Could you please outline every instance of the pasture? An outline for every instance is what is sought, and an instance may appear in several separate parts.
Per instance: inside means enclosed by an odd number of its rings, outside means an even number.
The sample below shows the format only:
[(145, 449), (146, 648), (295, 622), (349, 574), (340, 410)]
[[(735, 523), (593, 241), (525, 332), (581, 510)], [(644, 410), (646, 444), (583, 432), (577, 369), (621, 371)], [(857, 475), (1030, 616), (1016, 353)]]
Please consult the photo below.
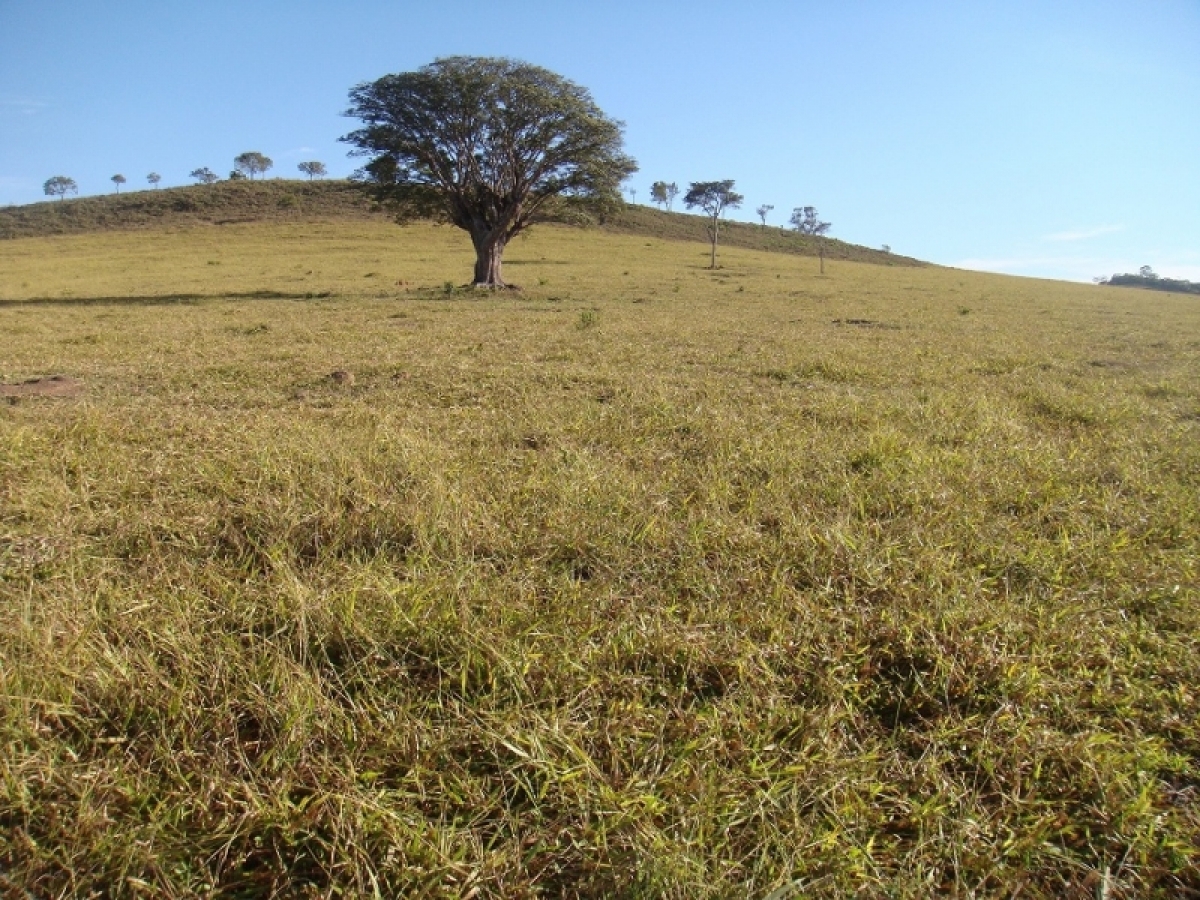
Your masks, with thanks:
[(462, 289), (474, 257), (461, 231), (367, 221), (256, 223), (0, 241), (0, 383), (64, 374), (81, 383), (77, 396), (0, 398), (0, 895), (11, 896), (831, 897), (1200, 897), (1200, 305), (1195, 298), (922, 267), (872, 266), (728, 248), (709, 272), (707, 245), (549, 225), (509, 246), (504, 275), (524, 289), (490, 295)]

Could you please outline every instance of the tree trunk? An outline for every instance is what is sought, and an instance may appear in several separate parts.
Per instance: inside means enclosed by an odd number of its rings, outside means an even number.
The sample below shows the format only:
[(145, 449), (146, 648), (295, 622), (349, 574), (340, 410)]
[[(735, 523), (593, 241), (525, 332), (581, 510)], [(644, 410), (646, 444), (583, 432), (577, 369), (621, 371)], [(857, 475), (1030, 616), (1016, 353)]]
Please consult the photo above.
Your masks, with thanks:
[(719, 234), (718, 229), (719, 225), (718, 221), (715, 217), (710, 227), (711, 245), (711, 260), (710, 269), (716, 270), (717, 266), (717, 249)]
[(502, 258), (506, 243), (504, 236), (489, 232), (471, 235), (477, 256), (475, 267), (473, 284), (477, 287), (506, 287), (502, 275)]

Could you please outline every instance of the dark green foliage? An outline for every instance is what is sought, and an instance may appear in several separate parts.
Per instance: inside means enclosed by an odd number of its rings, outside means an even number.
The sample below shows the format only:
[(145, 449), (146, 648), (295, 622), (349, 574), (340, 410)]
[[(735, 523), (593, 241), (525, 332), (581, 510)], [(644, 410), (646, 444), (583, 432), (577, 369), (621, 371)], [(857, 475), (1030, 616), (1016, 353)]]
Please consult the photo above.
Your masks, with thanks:
[(1179, 279), (1163, 278), (1155, 274), (1144, 266), (1142, 271), (1138, 274), (1115, 274), (1109, 278), (1098, 282), (1103, 285), (1141, 288), (1162, 291), (1181, 293), (1200, 294), (1200, 283)]
[(400, 218), (437, 216), (470, 233), (477, 253), (475, 284), (503, 285), (500, 264), (505, 244), (531, 225), (552, 197), (613, 201), (622, 180), (637, 169), (634, 161), (622, 152), (622, 124), (605, 116), (587, 90), (543, 68), (503, 58), (452, 57), (439, 59), (415, 72), (394, 74), (354, 87), (346, 115), (362, 119), (364, 126), (341, 139), (357, 148), (353, 153), (371, 158), (355, 177), (370, 186), (375, 197), (392, 205)]

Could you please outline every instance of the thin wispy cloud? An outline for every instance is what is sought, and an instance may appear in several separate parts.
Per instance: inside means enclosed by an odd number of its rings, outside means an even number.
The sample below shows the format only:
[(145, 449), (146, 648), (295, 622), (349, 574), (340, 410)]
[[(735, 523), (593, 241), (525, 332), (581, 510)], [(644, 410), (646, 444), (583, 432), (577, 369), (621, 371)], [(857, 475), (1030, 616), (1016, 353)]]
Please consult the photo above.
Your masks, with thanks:
[(31, 98), (9, 97), (0, 97), (0, 113), (12, 115), (22, 115), (27, 116), (34, 115), (48, 106), (47, 102)]
[(1043, 240), (1054, 242), (1069, 242), (1082, 241), (1097, 237), (1122, 231), (1125, 226), (1117, 225), (1103, 226), (1085, 229), (1060, 232), (1044, 236)]

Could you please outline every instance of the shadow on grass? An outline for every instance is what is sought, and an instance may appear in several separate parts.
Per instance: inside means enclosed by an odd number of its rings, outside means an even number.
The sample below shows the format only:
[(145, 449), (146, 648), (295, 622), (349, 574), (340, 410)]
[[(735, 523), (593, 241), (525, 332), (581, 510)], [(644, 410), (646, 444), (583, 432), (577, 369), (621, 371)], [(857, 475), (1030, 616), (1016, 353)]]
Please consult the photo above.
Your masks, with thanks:
[(325, 299), (332, 296), (332, 292), (286, 292), (266, 290), (215, 294), (175, 293), (159, 295), (134, 296), (62, 297), (42, 297), (20, 300), (0, 298), (0, 308), (20, 306), (77, 306), (122, 305), (152, 306), (165, 305), (191, 305), (209, 301), (263, 299), (302, 300)]

